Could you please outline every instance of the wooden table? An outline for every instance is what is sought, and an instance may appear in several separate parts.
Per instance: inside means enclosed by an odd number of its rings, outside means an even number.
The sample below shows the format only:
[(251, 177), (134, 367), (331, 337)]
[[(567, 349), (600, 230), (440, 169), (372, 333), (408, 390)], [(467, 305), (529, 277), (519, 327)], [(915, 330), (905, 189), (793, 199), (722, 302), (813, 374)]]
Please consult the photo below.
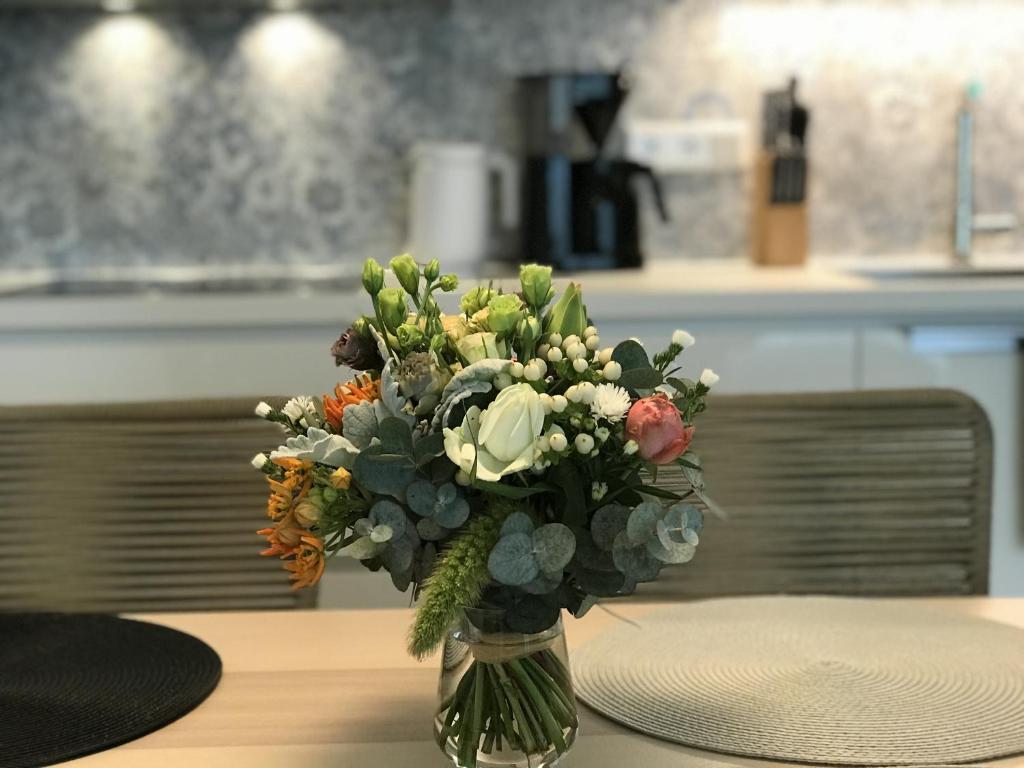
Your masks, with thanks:
[[(290, 768), (334, 768), (362, 766), (385, 768), (442, 768), (449, 764), (432, 740), (431, 722), (438, 668), (437, 659), (417, 662), (405, 654), (404, 639), (413, 613), (407, 610), (154, 614), (134, 617), (174, 627), (202, 638), (221, 654), (225, 673), (217, 690), (192, 713), (163, 729), (121, 747), (67, 763), (78, 768)], [(649, 768), (723, 768), (727, 766), (770, 767), (779, 763), (723, 756), (670, 744), (629, 731), (581, 707), (581, 737), (565, 762), (566, 768), (639, 767)], [(910, 601), (1024, 627), (1024, 599), (945, 598)], [(568, 619), (567, 634), (572, 647), (617, 621), (597, 608), (580, 621)], [(616, 612), (628, 617), (641, 616), (656, 605), (614, 603)], [(985, 764), (994, 768), (1024, 767), (1024, 756)]]

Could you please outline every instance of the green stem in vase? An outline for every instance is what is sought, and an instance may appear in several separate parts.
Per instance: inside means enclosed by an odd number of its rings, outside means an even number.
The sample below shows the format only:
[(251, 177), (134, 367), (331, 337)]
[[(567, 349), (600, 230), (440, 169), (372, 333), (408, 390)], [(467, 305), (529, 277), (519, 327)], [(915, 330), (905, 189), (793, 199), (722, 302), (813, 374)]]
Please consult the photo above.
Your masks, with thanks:
[(561, 728), (555, 721), (549, 706), (518, 659), (508, 662), (509, 669), (526, 691), (527, 695), (537, 711), (544, 731), (559, 754), (564, 753), (567, 749)]

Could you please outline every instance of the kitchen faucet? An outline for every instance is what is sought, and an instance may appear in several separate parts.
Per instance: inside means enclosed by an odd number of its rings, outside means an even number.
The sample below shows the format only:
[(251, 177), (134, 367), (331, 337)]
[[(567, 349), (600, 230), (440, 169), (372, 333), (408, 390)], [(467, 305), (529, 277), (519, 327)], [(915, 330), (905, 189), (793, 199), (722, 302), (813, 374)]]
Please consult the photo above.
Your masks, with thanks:
[(972, 267), (972, 246), (974, 233), (995, 233), (1013, 230), (1017, 225), (1017, 216), (1012, 213), (1000, 213), (978, 214), (974, 212), (973, 158), (974, 120), (974, 106), (981, 92), (980, 84), (973, 82), (967, 86), (962, 105), (957, 116), (956, 181), (956, 194), (954, 248), (954, 263), (960, 267)]

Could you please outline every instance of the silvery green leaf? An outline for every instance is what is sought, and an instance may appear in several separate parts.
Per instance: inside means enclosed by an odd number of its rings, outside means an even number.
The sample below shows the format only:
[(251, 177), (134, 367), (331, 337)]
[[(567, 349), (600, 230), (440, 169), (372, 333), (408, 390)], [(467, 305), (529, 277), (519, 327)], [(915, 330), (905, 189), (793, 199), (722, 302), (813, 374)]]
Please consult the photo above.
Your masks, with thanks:
[(468, 518), (470, 510), (469, 504), (464, 498), (456, 498), (451, 503), (444, 505), (439, 501), (435, 503), (434, 511), (432, 517), (436, 522), (445, 527), (451, 529), (459, 528)]
[(368, 519), (376, 526), (386, 525), (392, 529), (395, 538), (403, 536), (406, 530), (407, 520), (405, 512), (401, 506), (392, 501), (384, 499), (376, 502), (370, 510)]
[(533, 522), (527, 513), (521, 512), (515, 512), (508, 516), (503, 523), (500, 530), (500, 535), (503, 536), (513, 533), (519, 533), (532, 534), (534, 529)]
[(688, 451), (682, 457), (683, 461), (679, 465), (684, 476), (695, 491), (702, 492), (705, 486), (704, 475), (700, 458), (695, 454)]
[(534, 554), (537, 564), (544, 573), (560, 573), (571, 560), (576, 548), (576, 541), (572, 530), (560, 523), (550, 523), (537, 528), (532, 535)]
[(634, 508), (629, 517), (626, 530), (630, 545), (635, 547), (643, 545), (657, 534), (657, 524), (663, 513), (660, 503), (648, 501), (641, 504)]
[(393, 373), (395, 360), (389, 360), (382, 371), (380, 389), (380, 399), (374, 402), (378, 423), (389, 417), (399, 418), (411, 426), (415, 424), (417, 418), (411, 413), (407, 412), (405, 408), (407, 400), (401, 393), (400, 386)]
[(361, 518), (355, 522), (353, 529), (358, 536), (368, 536), (373, 527), (373, 523), (367, 518)]
[(699, 534), (694, 530), (690, 528), (683, 529), (683, 538), (685, 542), (695, 547), (699, 545)]
[(413, 512), (422, 517), (429, 517), (433, 512), (436, 495), (435, 487), (428, 480), (422, 479), (417, 479), (410, 484), (406, 491), (406, 500)]
[(616, 567), (626, 578), (637, 582), (650, 581), (657, 577), (662, 563), (648, 551), (646, 546), (633, 546), (626, 532), (622, 532), (616, 538), (613, 548), (613, 556)]
[(430, 541), (438, 541), (444, 538), (450, 532), (431, 518), (421, 518), (416, 525), (416, 529), (419, 535), (423, 540)]
[(377, 344), (378, 352), (382, 360), (390, 361), (391, 357), (390, 351), (384, 338), (373, 325), (367, 324), (371, 335)]
[(383, 545), (374, 542), (368, 537), (361, 537), (350, 544), (340, 549), (339, 554), (361, 560), (366, 560), (375, 557), (380, 551)]
[(703, 514), (700, 509), (693, 505), (689, 504), (675, 504), (668, 508), (665, 517), (665, 522), (669, 527), (679, 529), (689, 529), (698, 533), (702, 530), (703, 524)]
[(380, 553), (380, 557), (386, 569), (393, 573), (402, 573), (411, 570), (414, 552), (413, 547), (409, 539), (405, 537), (393, 539)]
[(661, 562), (671, 564), (678, 564), (687, 562), (694, 557), (696, 550), (694, 546), (688, 543), (677, 543), (670, 540), (667, 545), (664, 539), (654, 538), (647, 542), (646, 547), (647, 552)]
[(378, 435), (378, 424), (373, 403), (364, 400), (358, 403), (346, 405), (343, 412), (342, 433), (345, 438), (349, 440), (361, 451), (370, 446), (372, 439)]
[(611, 552), (616, 536), (626, 528), (630, 515), (629, 507), (616, 503), (603, 506), (594, 513), (590, 528), (594, 543), (603, 550)]
[(526, 584), (522, 585), (521, 589), (525, 592), (536, 595), (547, 594), (553, 591), (561, 584), (562, 578), (562, 574), (548, 574), (541, 571), (538, 576)]
[(374, 526), (370, 532), (369, 537), (373, 542), (380, 544), (388, 542), (393, 537), (393, 530), (388, 524), (381, 524)]
[(491, 574), (500, 583), (511, 586), (520, 586), (533, 580), (540, 571), (533, 553), (533, 543), (531, 537), (522, 533), (513, 533), (500, 539), (490, 553), (488, 560), (488, 567)]
[(492, 389), (491, 381), (499, 373), (505, 370), (511, 364), (511, 360), (499, 359), (485, 359), (472, 364), (455, 374), (442, 391), (440, 401), (431, 424), (432, 431), (438, 431), (446, 424), (451, 411), (457, 403), (476, 393), (486, 393)]
[(360, 450), (343, 436), (330, 434), (320, 428), (309, 428), (306, 435), (300, 435), (288, 438), (284, 445), (271, 453), (270, 458), (288, 457), (325, 464), (326, 466), (352, 468)]

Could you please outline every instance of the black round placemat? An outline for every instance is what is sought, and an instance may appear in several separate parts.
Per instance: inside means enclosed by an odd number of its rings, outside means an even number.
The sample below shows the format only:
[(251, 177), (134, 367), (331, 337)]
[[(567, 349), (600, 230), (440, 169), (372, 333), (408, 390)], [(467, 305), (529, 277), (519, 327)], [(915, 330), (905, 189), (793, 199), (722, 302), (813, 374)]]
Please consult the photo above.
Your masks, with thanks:
[(121, 744), (163, 727), (193, 709), (213, 691), (221, 676), (221, 661), (215, 651), (197, 638), (162, 626), (101, 615), (49, 614), (0, 614), (0, 766), (7, 768), (34, 768), (93, 753)]

